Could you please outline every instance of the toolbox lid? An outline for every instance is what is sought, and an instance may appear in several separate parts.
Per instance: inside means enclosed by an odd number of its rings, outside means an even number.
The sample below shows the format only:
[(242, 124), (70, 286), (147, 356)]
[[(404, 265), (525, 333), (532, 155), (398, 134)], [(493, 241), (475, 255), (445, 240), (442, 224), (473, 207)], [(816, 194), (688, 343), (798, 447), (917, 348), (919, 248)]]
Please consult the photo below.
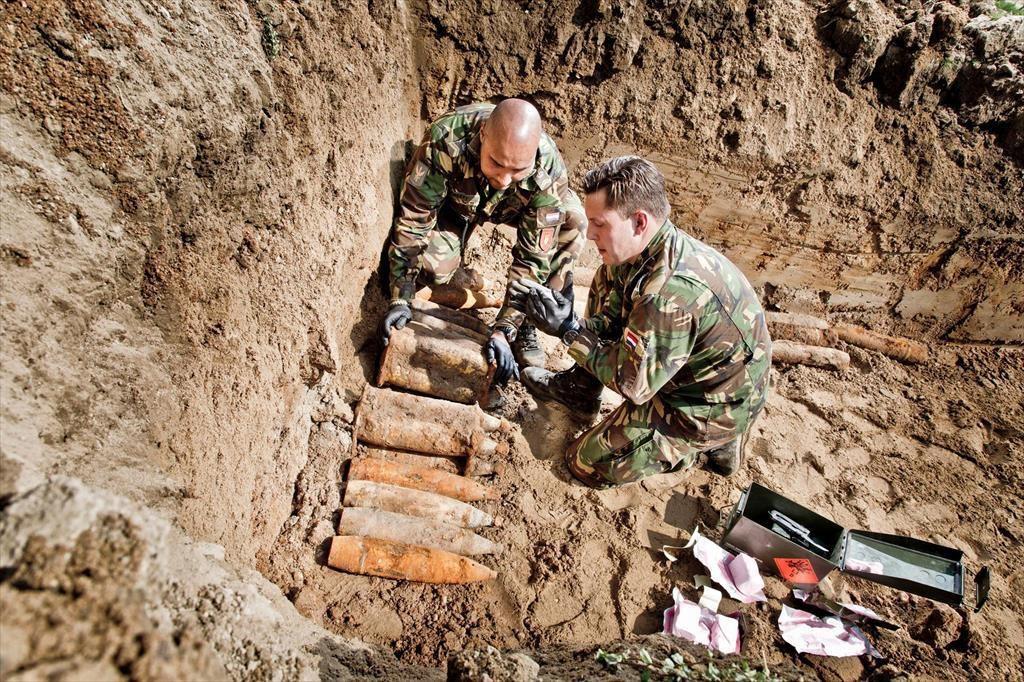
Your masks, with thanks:
[(864, 531), (850, 531), (846, 534), (839, 569), (848, 574), (958, 607), (962, 605), (964, 597), (964, 577), (963, 552), (957, 549), (908, 537)]

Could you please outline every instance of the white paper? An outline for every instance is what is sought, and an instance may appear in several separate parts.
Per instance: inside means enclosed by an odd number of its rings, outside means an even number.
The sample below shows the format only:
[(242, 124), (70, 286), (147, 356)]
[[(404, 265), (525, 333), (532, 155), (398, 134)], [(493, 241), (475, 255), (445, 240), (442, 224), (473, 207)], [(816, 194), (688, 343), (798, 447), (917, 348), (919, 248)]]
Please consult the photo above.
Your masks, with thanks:
[(879, 575), (884, 575), (884, 567), (881, 561), (864, 561), (852, 558), (848, 558), (845, 563), (844, 569)]
[(713, 580), (724, 587), (727, 593), (744, 604), (767, 600), (763, 592), (764, 583), (754, 559), (743, 553), (734, 555), (700, 534), (698, 529), (695, 529), (686, 547), (691, 548), (698, 561), (708, 569)]
[[(673, 588), (674, 605), (664, 611), (663, 633), (673, 635), (718, 651), (725, 654), (740, 653), (739, 623), (736, 618), (720, 615), (683, 597), (678, 588)], [(705, 587), (705, 597), (709, 590)]]
[(857, 656), (869, 654), (871, 650), (870, 644), (856, 633), (838, 617), (820, 618), (810, 613), (784, 605), (778, 621), (783, 639), (801, 653), (838, 657)]

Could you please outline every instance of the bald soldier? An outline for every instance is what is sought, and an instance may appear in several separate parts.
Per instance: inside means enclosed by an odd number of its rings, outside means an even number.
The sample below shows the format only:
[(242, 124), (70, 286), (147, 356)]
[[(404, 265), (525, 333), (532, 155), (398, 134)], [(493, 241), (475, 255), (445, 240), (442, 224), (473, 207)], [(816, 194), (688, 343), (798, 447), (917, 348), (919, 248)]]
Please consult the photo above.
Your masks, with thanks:
[[(431, 124), (408, 165), (389, 249), (391, 303), (381, 325), (382, 342), (387, 345), (392, 329), (402, 329), (411, 318), (410, 302), (418, 286), (447, 283), (463, 261), (466, 241), (477, 226), (487, 221), (514, 225), (518, 230), (508, 282), (523, 278), (561, 289), (585, 243), (586, 219), (579, 198), (569, 189), (566, 168), (552, 139), (543, 132), (540, 115), (530, 102), (508, 98), (496, 106), (486, 103), (467, 105), (442, 116)], [(519, 365), (543, 367), (544, 359), (533, 325), (524, 324), (524, 315), (510, 306), (507, 294), (484, 351), (489, 362), (495, 366), (495, 382), (502, 384), (519, 375)]]
[(571, 281), (559, 292), (525, 280), (513, 284), (513, 305), (524, 311), (542, 332), (559, 336), (577, 365), (558, 374), (534, 367), (523, 370), (522, 383), (539, 398), (558, 401), (582, 413), (597, 414), (603, 385), (619, 393), (625, 400), (598, 424), (581, 435), (566, 451), (566, 462), (573, 475), (590, 486), (602, 487), (635, 481), (646, 476), (692, 466), (703, 453), (711, 470), (729, 476), (740, 467), (747, 432), (765, 403), (769, 377), (771, 346), (763, 309), (746, 277), (724, 256), (671, 223), (663, 176), (652, 163), (636, 156), (613, 158), (587, 173), (583, 182), (589, 236), (595, 243), (603, 261), (592, 283), (583, 320), (575, 317)]

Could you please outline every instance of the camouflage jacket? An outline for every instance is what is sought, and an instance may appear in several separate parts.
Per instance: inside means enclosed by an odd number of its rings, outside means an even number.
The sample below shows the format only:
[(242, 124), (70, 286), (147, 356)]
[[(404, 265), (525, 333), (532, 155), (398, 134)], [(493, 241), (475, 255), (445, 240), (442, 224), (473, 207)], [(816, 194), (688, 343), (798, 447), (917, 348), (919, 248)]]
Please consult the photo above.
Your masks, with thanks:
[(771, 345), (763, 311), (753, 288), (735, 265), (714, 249), (688, 235), (666, 220), (642, 254), (628, 263), (598, 268), (590, 293), (604, 304), (582, 322), (582, 330), (568, 353), (605, 384), (635, 404), (644, 404), (657, 395), (668, 408), (685, 409), (695, 406), (719, 403), (737, 405), (752, 395), (764, 394), (769, 374)]
[[(513, 262), (509, 272), (509, 282), (522, 277), (546, 284), (557, 244), (558, 231), (569, 211), (583, 212), (578, 199), (569, 191), (567, 170), (555, 144), (547, 134), (542, 135), (533, 172), (505, 190), (493, 190), (479, 169), (480, 127), (495, 107), (491, 103), (479, 103), (462, 107), (440, 117), (429, 126), (407, 169), (389, 250), (391, 295), (392, 299), (411, 298), (420, 268), (418, 258), (425, 248), (431, 231), (436, 228), (439, 212), (443, 210), (454, 219), (473, 226), (488, 222), (512, 224), (518, 228), (518, 239), (512, 250)], [(508, 293), (497, 322), (511, 323), (518, 327), (523, 317), (508, 306)]]

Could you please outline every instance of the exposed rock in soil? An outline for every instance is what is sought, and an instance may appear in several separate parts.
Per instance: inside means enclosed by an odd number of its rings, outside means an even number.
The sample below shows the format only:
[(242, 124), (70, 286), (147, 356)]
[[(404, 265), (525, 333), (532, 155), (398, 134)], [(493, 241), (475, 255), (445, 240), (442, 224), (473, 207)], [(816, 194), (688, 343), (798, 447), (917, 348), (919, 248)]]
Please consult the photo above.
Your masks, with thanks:
[(502, 654), (491, 646), (483, 650), (467, 651), (454, 654), (449, 657), (447, 669), (447, 678), (449, 682), (482, 682), (489, 680), (508, 682), (533, 682), (538, 679), (539, 665), (527, 655), (522, 653)]
[[(223, 547), (190, 541), (159, 517), (123, 499), (87, 487), (72, 479), (58, 478), (12, 499), (0, 518), (0, 601), (5, 622), (0, 648), (4, 679), (242, 679), (253, 680), (316, 679), (329, 650), (339, 677), (356, 671), (338, 665), (337, 660), (353, 661), (357, 669), (365, 669), (367, 658), (379, 669), (394, 675), (394, 660), (361, 645), (336, 638), (301, 617), (276, 588), (253, 570), (238, 570), (225, 563)], [(402, 677), (410, 680), (428, 673), (406, 665)]]

